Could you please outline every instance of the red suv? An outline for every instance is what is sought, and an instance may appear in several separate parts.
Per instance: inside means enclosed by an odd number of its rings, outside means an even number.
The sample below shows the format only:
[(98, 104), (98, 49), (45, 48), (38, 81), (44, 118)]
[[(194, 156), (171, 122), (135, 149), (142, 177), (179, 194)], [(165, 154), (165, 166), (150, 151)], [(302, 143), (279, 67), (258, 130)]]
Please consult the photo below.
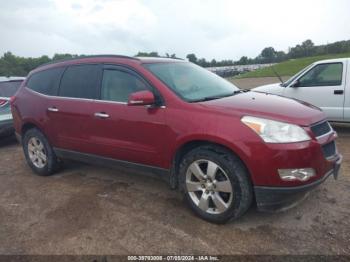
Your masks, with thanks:
[(239, 89), (232, 84), (207, 70), (190, 63), (180, 60), (157, 58), (135, 58), (120, 56), (92, 56), (43, 65), (30, 73), (11, 102), (16, 133), (22, 143), (26, 159), (30, 167), (39, 175), (51, 175), (60, 167), (63, 159), (70, 159), (110, 166), (130, 167), (160, 175), (168, 180), (172, 188), (179, 188), (190, 206), (197, 215), (209, 221), (220, 223), (240, 217), (255, 201), (259, 210), (276, 210), (290, 205), (332, 175), (337, 176), (342, 156), (338, 154), (334, 140), (337, 136), (325, 118), (325, 114), (319, 109), (303, 102), (269, 94)]

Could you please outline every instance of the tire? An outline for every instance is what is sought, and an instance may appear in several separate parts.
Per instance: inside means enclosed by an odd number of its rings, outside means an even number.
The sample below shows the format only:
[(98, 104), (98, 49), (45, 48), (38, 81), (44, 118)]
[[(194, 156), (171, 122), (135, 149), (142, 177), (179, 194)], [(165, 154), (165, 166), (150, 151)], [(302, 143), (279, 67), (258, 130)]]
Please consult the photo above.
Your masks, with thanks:
[[(222, 147), (209, 145), (210, 146), (201, 146), (192, 150), (183, 157), (179, 170), (180, 188), (184, 195), (186, 201), (195, 214), (204, 219), (212, 223), (222, 224), (240, 217), (248, 210), (252, 203), (253, 195), (252, 186), (248, 172), (240, 159), (230, 152)], [(204, 174), (204, 179), (197, 179)]]
[(27, 163), (36, 174), (42, 176), (48, 176), (53, 174), (60, 169), (61, 165), (60, 160), (56, 156), (51, 146), (43, 133), (36, 128), (32, 128), (25, 132), (22, 142), (22, 145)]

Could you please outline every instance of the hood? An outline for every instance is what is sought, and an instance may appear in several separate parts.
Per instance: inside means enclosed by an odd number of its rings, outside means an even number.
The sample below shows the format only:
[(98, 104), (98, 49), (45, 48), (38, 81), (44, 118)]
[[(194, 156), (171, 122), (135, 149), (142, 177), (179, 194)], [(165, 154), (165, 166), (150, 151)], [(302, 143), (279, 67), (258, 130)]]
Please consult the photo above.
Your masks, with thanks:
[(283, 88), (280, 83), (273, 83), (275, 84), (270, 84), (257, 87), (252, 89), (254, 91), (264, 92), (274, 94), (278, 94), (278, 95), (282, 94), (284, 86)]
[(299, 125), (303, 126), (307, 126), (325, 119), (326, 117), (322, 110), (310, 104), (297, 100), (275, 95), (264, 93), (250, 91), (252, 92), (240, 93), (229, 97), (203, 102), (200, 104), (210, 110), (214, 110), (218, 113), (233, 115), (240, 118), (246, 115), (260, 117)]

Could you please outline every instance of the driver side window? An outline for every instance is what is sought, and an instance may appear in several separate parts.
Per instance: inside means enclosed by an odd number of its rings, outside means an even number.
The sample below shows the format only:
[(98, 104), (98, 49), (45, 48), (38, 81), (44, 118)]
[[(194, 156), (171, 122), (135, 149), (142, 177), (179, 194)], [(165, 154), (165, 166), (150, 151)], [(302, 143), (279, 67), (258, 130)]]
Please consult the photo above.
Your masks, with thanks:
[(146, 84), (140, 80), (140, 79), (133, 75), (123, 71), (106, 69), (103, 73), (103, 76), (101, 92), (101, 100), (120, 102), (126, 103), (131, 93), (139, 91), (148, 90)]
[(341, 85), (342, 81), (343, 64), (341, 63), (329, 63), (327, 64), (321, 64), (317, 65), (314, 67), (303, 76), (299, 79), (299, 83), (298, 86), (300, 87), (323, 86), (337, 86)]

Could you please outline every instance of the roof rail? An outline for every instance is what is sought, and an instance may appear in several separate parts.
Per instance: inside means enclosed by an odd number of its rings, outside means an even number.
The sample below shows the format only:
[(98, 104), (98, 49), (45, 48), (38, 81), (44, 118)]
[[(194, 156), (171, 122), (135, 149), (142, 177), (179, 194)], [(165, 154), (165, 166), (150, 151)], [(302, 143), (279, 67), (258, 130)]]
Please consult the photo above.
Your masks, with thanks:
[(112, 55), (104, 54), (102, 55), (82, 55), (77, 57), (64, 59), (57, 60), (46, 63), (43, 64), (38, 66), (37, 68), (41, 68), (40, 67), (52, 64), (54, 64), (62, 62), (71, 61), (87, 58), (91, 58), (106, 57), (122, 58), (136, 60), (141, 60), (135, 57), (133, 57), (122, 55)]

